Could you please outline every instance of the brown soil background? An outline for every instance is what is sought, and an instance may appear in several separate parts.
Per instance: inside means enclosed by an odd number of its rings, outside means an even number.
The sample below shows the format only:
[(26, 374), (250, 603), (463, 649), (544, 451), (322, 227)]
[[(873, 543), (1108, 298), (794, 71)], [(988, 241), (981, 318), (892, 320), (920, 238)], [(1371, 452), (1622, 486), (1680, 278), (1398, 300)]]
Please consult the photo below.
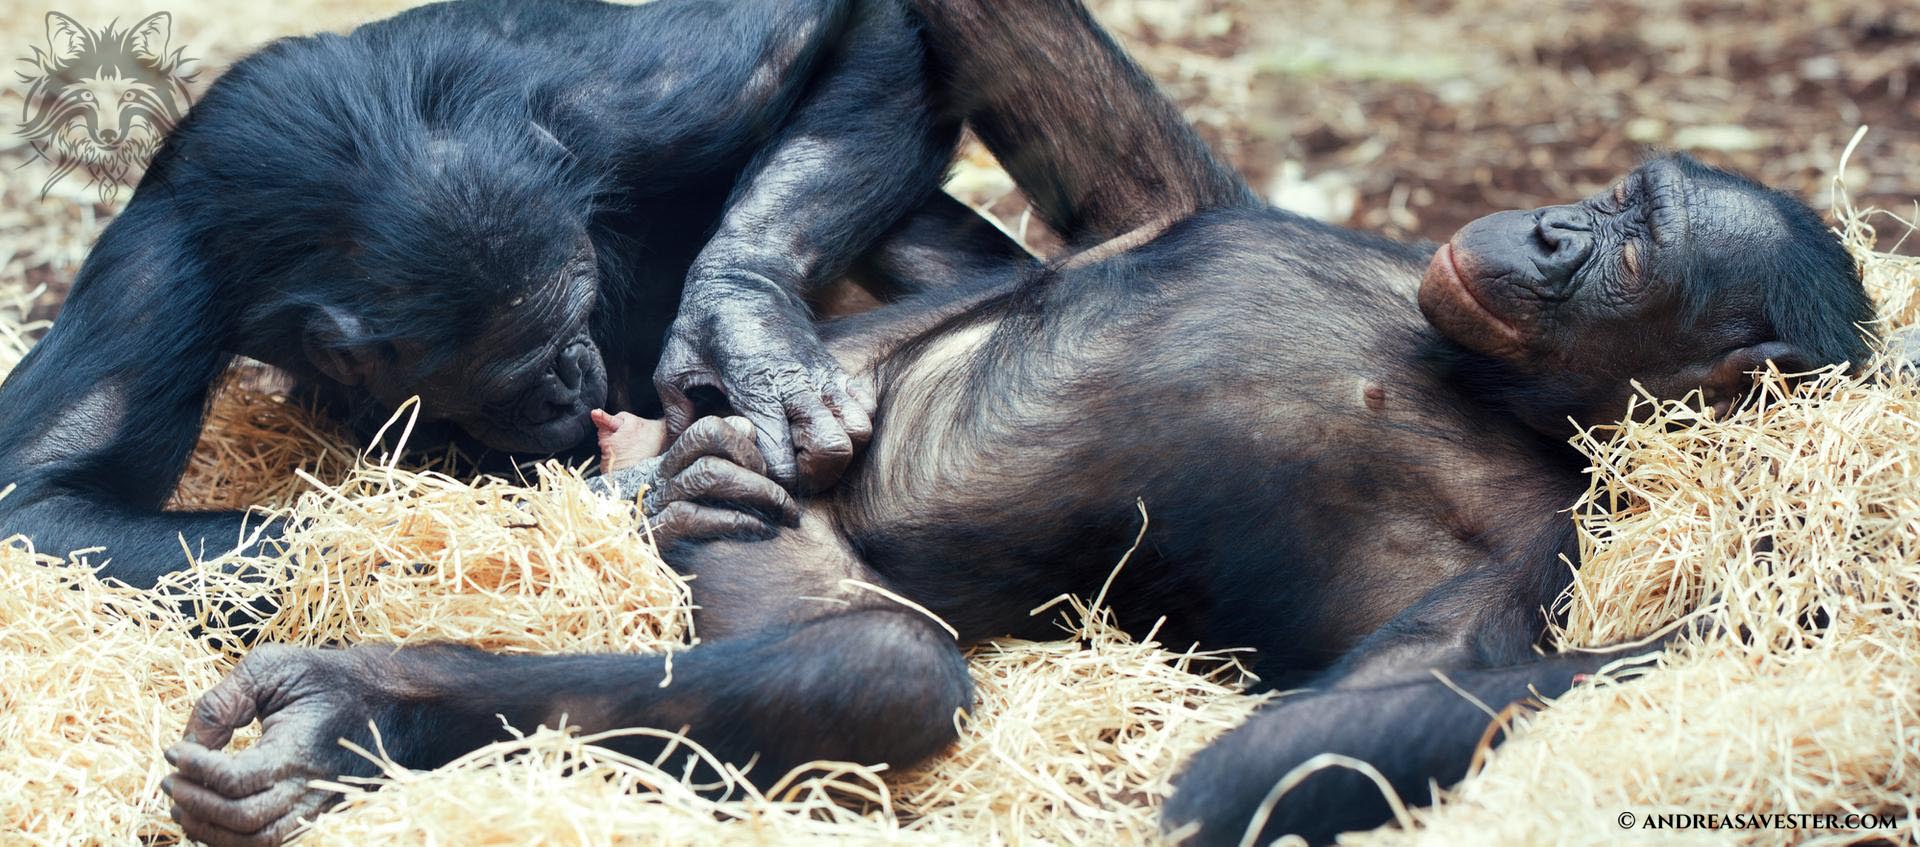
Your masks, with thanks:
[[(1310, 214), (1395, 235), (1441, 239), (1467, 220), (1492, 210), (1560, 202), (1596, 191), (1652, 150), (1683, 149), (1711, 162), (1741, 169), (1825, 208), (1842, 150), (1858, 126), (1871, 126), (1846, 178), (1858, 206), (1887, 208), (1913, 221), (1920, 174), (1920, 5), (1904, 0), (1811, 0), (1795, 4), (1748, 0), (1351, 0), (1095, 0), (1094, 9), (1177, 99), (1209, 140), (1270, 198)], [(97, 231), (118, 206), (90, 202), (69, 177), (66, 195), (40, 201), (36, 184), (15, 171), (31, 152), (11, 133), (0, 138), (0, 163), (9, 189), (0, 201), (1, 286), (48, 287), (34, 317), (50, 317)], [(348, 27), (412, 4), (387, 0), (248, 2), (223, 0), (174, 7), (174, 43), (201, 60), (197, 89), (262, 41), (282, 35)], [(44, 3), (0, 2), (0, 51), (21, 57), (43, 42)], [(1021, 205), (1004, 180), (963, 172), (954, 190), (1017, 225)], [(56, 7), (89, 24), (136, 20), (158, 8), (122, 0), (71, 0)], [(17, 122), (24, 83), (12, 80), (0, 97), (0, 115)], [(46, 216), (69, 218), (50, 243)]]

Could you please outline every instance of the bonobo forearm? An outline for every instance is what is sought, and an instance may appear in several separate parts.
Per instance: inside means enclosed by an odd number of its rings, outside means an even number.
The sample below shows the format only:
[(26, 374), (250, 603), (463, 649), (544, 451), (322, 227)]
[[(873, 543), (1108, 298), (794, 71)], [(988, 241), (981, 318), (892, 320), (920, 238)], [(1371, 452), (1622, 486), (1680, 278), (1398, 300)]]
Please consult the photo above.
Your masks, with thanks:
[(681, 306), (655, 375), (671, 433), (682, 432), (699, 413), (694, 389), (716, 389), (757, 429), (758, 441), (776, 479), (795, 489), (816, 490), (834, 481), (870, 435), (874, 398), (839, 367), (818, 339), (803, 299), (807, 290), (833, 280), (935, 191), (957, 139), (958, 125), (938, 119), (929, 106), (925, 63), (917, 28), (898, 0), (857, 2), (852, 23), (775, 139), (748, 164), (729, 198), (719, 226), (689, 270)]
[(100, 576), (117, 579), (137, 588), (152, 588), (163, 575), (186, 568), (192, 561), (214, 558), (237, 550), (249, 554), (263, 552), (280, 537), (278, 525), (256, 515), (240, 512), (164, 512), (140, 510), (92, 500), (76, 493), (33, 494), (17, 490), (0, 501), (0, 537), (22, 535), (30, 539), (36, 551), (58, 556), (81, 550), (99, 549), (90, 558), (104, 563)]
[[(372, 645), (308, 653), (310, 666), (296, 674), (281, 664), (302, 652), (277, 647), (257, 649), (251, 676), (261, 690), (249, 691), (261, 712), (280, 712), (280, 697), (291, 703), (322, 701), (332, 713), (312, 716), (334, 725), (325, 731), (370, 748), (373, 740), (369, 726), (378, 731), (380, 746), (400, 765), (418, 769), (439, 767), (477, 748), (513, 737), (507, 728), (526, 733), (538, 727), (572, 727), (588, 733), (638, 726), (682, 725), (699, 717), (698, 709), (663, 723), (661, 708), (676, 691), (660, 686), (669, 671), (665, 655), (584, 654), (576, 655), (500, 655), (461, 645), (437, 644), (411, 647)], [(606, 744), (625, 753), (653, 753), (662, 743), (651, 739), (628, 739)], [(712, 663), (697, 659), (683, 669), (698, 672)]]
[[(1513, 703), (1546, 701), (1563, 695), (1586, 676), (1621, 658), (1620, 654), (1566, 653), (1502, 668), (1460, 669), (1444, 673), (1445, 681), (1424, 670), (1398, 684), (1358, 690), (1315, 691), (1285, 698), (1261, 710), (1250, 721), (1196, 755), (1176, 780), (1176, 792), (1166, 810), (1166, 828), (1199, 822), (1202, 831), (1183, 843), (1196, 847), (1238, 844), (1271, 793), (1295, 769), (1320, 754), (1334, 754), (1369, 763), (1409, 805), (1431, 802), (1430, 784), (1448, 786), (1462, 778), (1495, 716)], [(1259, 836), (1260, 844), (1294, 833), (1315, 844), (1328, 843), (1340, 832), (1373, 828), (1390, 820), (1390, 809), (1374, 781), (1344, 766), (1331, 766), (1303, 778), (1271, 808)]]

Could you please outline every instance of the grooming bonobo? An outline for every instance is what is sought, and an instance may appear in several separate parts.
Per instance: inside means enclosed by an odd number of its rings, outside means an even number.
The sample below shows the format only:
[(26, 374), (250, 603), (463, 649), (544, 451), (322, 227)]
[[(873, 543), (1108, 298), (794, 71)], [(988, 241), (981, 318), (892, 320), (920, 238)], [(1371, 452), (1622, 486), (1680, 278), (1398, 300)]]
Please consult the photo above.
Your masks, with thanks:
[[(681, 509), (665, 555), (693, 581), (701, 643), (672, 659), (648, 655), (500, 656), (460, 647), (261, 648), (203, 699), (173, 757), (172, 793), (188, 833), (220, 842), (271, 841), (329, 799), (305, 780), (368, 770), (333, 738), (367, 741), (370, 720), (400, 762), (429, 767), (503, 736), (498, 715), (520, 728), (567, 719), (588, 731), (637, 726), (678, 729), (763, 782), (812, 759), (913, 764), (948, 745), (971, 694), (961, 648), (991, 636), (1057, 634), (1028, 610), (1060, 593), (1094, 594), (1140, 530), (1137, 497), (1152, 516), (1141, 543), (1108, 595), (1123, 624), (1142, 629), (1165, 614), (1164, 642), (1255, 648), (1254, 667), (1269, 685), (1309, 690), (1274, 702), (1186, 766), (1166, 815), (1194, 844), (1238, 844), (1262, 800), (1289, 769), (1324, 751), (1371, 761), (1411, 803), (1462, 776), (1489, 718), (1433, 672), (1495, 709), (1535, 695), (1556, 696), (1618, 655), (1556, 651), (1542, 637), (1577, 550), (1567, 510), (1586, 485), (1569, 424), (1616, 421), (1637, 382), (1658, 395), (1731, 408), (1767, 359), (1790, 371), (1862, 359), (1869, 304), (1850, 256), (1802, 203), (1679, 155), (1652, 159), (1597, 195), (1569, 205), (1489, 215), (1443, 244), (1402, 243), (1314, 222), (1265, 205), (1207, 151), (1173, 109), (1073, 0), (1036, 0), (1013, 12), (990, 0), (923, 0), (930, 49), (951, 99), (1074, 253), (1017, 281), (932, 292), (824, 327), (821, 335), (846, 371), (875, 385), (881, 426), (837, 488), (797, 502), (762, 478), (763, 461), (738, 420), (703, 418), (634, 475), (608, 478), (627, 497), (643, 482)], [(1340, 770), (1320, 772), (1278, 801), (1259, 838), (1296, 832), (1314, 841), (1386, 821), (1387, 807), (1370, 781)], [(258, 745), (236, 755), (220, 751), (233, 730), (258, 718), (267, 723)], [(958, 641), (922, 613), (854, 583), (881, 587), (923, 606), (959, 631)], [(657, 752), (645, 739), (608, 742), (639, 756)]]
[(26, 534), (46, 554), (104, 546), (105, 574), (142, 587), (187, 563), (181, 543), (211, 557), (241, 539), (242, 514), (161, 512), (195, 443), (211, 388), (236, 354), (264, 361), (296, 376), (305, 392), (368, 433), (413, 395), (440, 434), (495, 451), (538, 456), (591, 446), (588, 410), (600, 406), (661, 415), (682, 430), (706, 402), (748, 417), (774, 477), (800, 491), (832, 482), (868, 435), (873, 400), (820, 346), (805, 298), (850, 269), (882, 298), (955, 280), (967, 261), (1025, 263), (990, 225), (935, 190), (958, 131), (927, 109), (923, 46), (906, 10), (893, 0), (668, 0), (637, 7), (588, 2), (473, 1), (428, 5), (350, 33), (278, 40), (223, 74), (165, 142), (131, 200), (87, 258), (56, 325), (0, 388), (0, 489), (0, 536)]

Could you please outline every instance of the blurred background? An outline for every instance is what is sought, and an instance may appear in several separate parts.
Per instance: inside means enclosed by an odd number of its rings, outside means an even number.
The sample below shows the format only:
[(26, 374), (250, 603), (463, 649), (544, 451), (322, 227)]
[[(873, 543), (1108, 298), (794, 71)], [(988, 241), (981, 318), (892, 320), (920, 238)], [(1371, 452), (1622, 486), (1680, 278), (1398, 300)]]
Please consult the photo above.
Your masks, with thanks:
[[(1317, 217), (1396, 235), (1441, 239), (1467, 220), (1492, 210), (1564, 201), (1597, 191), (1651, 150), (1676, 149), (1743, 170), (1826, 209), (1841, 153), (1860, 125), (1871, 126), (1844, 177), (1856, 205), (1884, 207), (1882, 250), (1890, 248), (1920, 210), (1920, 3), (1915, 0), (1572, 0), (1095, 0), (1091, 5), (1187, 112), (1208, 140), (1274, 202)], [(280, 35), (349, 28), (413, 4), (391, 0), (200, 0), (170, 5), (161, 0), (0, 1), (0, 52), (18, 59), (45, 45), (45, 12), (55, 8), (92, 27), (117, 18), (124, 26), (158, 10), (173, 12), (173, 45), (200, 60), (196, 92), (256, 45)], [(32, 309), (49, 318), (99, 229), (125, 199), (105, 203), (71, 176), (42, 199), (45, 172), (16, 133), (25, 83), (8, 74), (0, 107), (9, 129), (0, 138), (0, 292), (44, 289)], [(1022, 206), (1005, 177), (977, 150), (958, 165), (950, 189), (1020, 229)], [(1920, 252), (1918, 237), (1898, 246), (1901, 252)]]

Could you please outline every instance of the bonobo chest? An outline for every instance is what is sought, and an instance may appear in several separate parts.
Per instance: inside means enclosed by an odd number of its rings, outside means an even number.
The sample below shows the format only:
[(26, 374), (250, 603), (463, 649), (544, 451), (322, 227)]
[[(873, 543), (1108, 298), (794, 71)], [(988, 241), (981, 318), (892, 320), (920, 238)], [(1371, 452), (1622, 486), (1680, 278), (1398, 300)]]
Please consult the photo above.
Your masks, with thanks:
[(1540, 435), (1459, 384), (1432, 354), (1438, 339), (1415, 303), (1419, 266), (1411, 258), (1357, 244), (1344, 256), (1313, 249), (1297, 221), (1264, 219), (1229, 223), (1246, 245), (1257, 237), (1263, 249), (1187, 251), (1169, 259), (1166, 280), (1180, 291), (1162, 301), (1174, 319), (1193, 326), (1201, 313), (1227, 316), (1214, 329), (1156, 345), (1150, 357), (1161, 370), (1192, 375), (1185, 384), (1201, 386), (1199, 401), (1182, 404), (1165, 435), (1183, 446), (1148, 491), (1181, 488), (1205, 506), (1197, 510), (1205, 543), (1182, 553), (1195, 562), (1213, 641), (1262, 646), (1267, 669), (1320, 667), (1443, 583), (1477, 567), (1536, 555), (1563, 535), (1583, 479), (1566, 443)]

